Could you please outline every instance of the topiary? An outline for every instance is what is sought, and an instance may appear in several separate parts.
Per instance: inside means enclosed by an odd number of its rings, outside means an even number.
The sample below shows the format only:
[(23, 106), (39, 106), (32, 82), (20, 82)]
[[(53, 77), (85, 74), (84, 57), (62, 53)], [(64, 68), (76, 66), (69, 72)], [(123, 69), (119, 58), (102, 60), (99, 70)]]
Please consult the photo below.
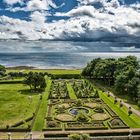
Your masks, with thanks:
[(97, 90), (96, 91), (94, 95), (94, 98), (99, 98), (99, 94)]
[(47, 124), (48, 127), (56, 127), (57, 126), (57, 122), (53, 121), (49, 121)]
[(84, 121), (85, 122), (86, 121), (87, 123), (88, 119), (88, 118), (86, 114), (81, 111), (79, 111), (77, 116), (77, 120), (80, 121)]
[(78, 99), (75, 104), (77, 107), (78, 105), (78, 107), (83, 105), (83, 103), (81, 99)]
[(139, 99), (137, 106), (138, 105), (139, 108), (140, 106), (140, 101)]
[(100, 113), (104, 113), (104, 111), (102, 107), (100, 106), (96, 106), (96, 108), (94, 110), (95, 112)]

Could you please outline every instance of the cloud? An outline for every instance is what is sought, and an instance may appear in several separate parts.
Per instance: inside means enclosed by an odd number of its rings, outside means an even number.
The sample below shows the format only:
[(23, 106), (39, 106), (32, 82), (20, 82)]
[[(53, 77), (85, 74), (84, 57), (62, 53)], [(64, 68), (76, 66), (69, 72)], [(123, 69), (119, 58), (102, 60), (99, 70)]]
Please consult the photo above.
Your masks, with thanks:
[(57, 6), (53, 1), (54, 0), (26, 0), (28, 1), (20, 0), (4, 0), (5, 4), (6, 2), (7, 4), (12, 6), (12, 5), (17, 3), (24, 4), (24, 6), (22, 7), (18, 6), (20, 7), (9, 7), (6, 9), (12, 11), (10, 12), (25, 11), (35, 11), (37, 10), (42, 11), (46, 11), (53, 7), (54, 8), (58, 8), (62, 6), (63, 6), (64, 2), (62, 5)]
[[(28, 21), (17, 19), (10, 18), (6, 16), (0, 16), (0, 39), (14, 39), (37, 40), (43, 39), (54, 40), (85, 40), (83, 41), (90, 40), (125, 40), (129, 40), (135, 42), (139, 41), (140, 33), (140, 14), (139, 9), (133, 8), (139, 6), (138, 4), (129, 6), (130, 7), (119, 4), (118, 0), (112, 0), (109, 2), (105, 0), (91, 0), (87, 1), (85, 0), (78, 6), (66, 13), (56, 13), (55, 16), (67, 16), (70, 18), (67, 20), (63, 20), (55, 21), (48, 23), (46, 21), (46, 15), (48, 14), (45, 10), (51, 5), (55, 6), (51, 2), (43, 0), (42, 1), (38, 0), (32, 0), (27, 3), (26, 11), (27, 9), (33, 11), (30, 16), (30, 21)], [(96, 2), (102, 2), (103, 7), (97, 10), (92, 4)]]
[(92, 6), (82, 6), (75, 9), (72, 9), (70, 12), (66, 13), (56, 13), (56, 16), (70, 16), (68, 17), (77, 16), (81, 16), (86, 15), (90, 17), (94, 17), (95, 8)]
[(9, 5), (12, 5), (18, 3), (23, 3), (23, 0), (3, 0), (4, 2), (5, 3)]

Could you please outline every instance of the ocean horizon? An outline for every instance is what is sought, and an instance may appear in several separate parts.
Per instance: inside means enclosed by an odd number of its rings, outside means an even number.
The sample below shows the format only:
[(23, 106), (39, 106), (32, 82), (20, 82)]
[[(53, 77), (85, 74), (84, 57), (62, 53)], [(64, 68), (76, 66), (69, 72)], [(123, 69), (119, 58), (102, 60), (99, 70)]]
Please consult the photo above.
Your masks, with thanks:
[(111, 42), (104, 42), (100, 41), (92, 42), (85, 42), (63, 41), (25, 41), (13, 40), (9, 40), (5, 41), (4, 40), (0, 41), (0, 64), (1, 64), (7, 67), (24, 66), (30, 66), (41, 69), (80, 69), (86, 66), (86, 64), (92, 60), (92, 59), (100, 57), (103, 58), (113, 58), (124, 57), (130, 55), (136, 56), (139, 61), (140, 61), (140, 49), (139, 44), (133, 43)]

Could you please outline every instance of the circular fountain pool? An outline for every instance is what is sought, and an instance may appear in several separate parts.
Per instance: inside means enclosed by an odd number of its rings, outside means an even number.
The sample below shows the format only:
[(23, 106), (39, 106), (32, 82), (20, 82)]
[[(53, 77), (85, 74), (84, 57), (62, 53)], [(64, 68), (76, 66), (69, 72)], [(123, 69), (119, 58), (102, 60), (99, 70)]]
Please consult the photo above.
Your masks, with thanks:
[(79, 111), (80, 111), (87, 114), (89, 113), (89, 110), (85, 108), (72, 108), (72, 110), (71, 108), (69, 112), (73, 115), (77, 115)]

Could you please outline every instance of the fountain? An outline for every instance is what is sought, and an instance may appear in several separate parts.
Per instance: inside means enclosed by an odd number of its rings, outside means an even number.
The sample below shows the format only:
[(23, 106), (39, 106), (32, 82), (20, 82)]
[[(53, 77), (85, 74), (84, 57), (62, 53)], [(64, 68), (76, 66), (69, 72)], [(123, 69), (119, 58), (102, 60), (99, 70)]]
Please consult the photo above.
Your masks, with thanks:
[(87, 114), (89, 113), (89, 110), (85, 108), (72, 108), (72, 110), (71, 108), (69, 112), (73, 115), (77, 115), (79, 111), (80, 111)]

